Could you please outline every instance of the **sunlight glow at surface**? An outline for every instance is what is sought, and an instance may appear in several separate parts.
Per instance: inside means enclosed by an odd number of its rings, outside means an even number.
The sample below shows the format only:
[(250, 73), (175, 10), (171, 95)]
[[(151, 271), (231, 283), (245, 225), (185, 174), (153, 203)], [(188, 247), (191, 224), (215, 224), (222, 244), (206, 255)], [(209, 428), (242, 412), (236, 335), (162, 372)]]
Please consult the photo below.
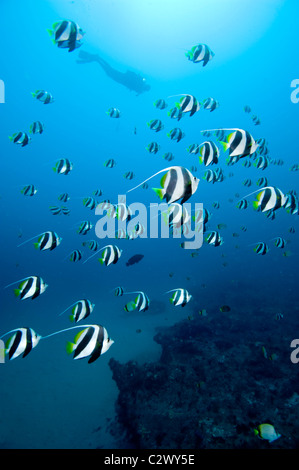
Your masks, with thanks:
[(49, 0), (57, 12), (57, 19), (67, 18), (78, 22), (86, 32), (83, 49), (97, 51), (107, 58), (113, 58), (116, 62), (132, 67), (156, 78), (166, 78), (170, 75), (181, 76), (195, 73), (191, 63), (182, 72), (182, 66), (186, 64), (185, 51), (198, 43), (207, 43), (215, 53), (215, 58), (219, 64), (239, 55), (264, 34), (285, 0), (137, 0)]

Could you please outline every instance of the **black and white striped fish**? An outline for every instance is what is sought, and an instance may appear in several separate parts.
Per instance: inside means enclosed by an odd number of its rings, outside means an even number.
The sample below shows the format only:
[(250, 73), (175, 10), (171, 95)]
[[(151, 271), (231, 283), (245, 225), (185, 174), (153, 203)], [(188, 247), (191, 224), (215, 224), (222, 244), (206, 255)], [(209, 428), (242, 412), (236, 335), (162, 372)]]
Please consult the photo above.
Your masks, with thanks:
[(214, 53), (210, 48), (210, 47), (205, 44), (199, 44), (197, 45), (192, 47), (191, 50), (187, 51), (185, 54), (188, 59), (194, 63), (204, 62), (203, 63), (203, 67), (206, 66), (209, 61), (213, 58), (215, 54)]
[(60, 207), (56, 206), (50, 206), (50, 210), (53, 215), (59, 215), (61, 212), (62, 211)]
[(94, 193), (91, 193), (95, 196), (102, 196), (103, 193), (101, 189), (98, 189), (92, 192)]
[(112, 168), (116, 165), (116, 161), (113, 159), (108, 159), (104, 164), (104, 166), (108, 168)]
[(269, 165), (269, 159), (265, 156), (260, 156), (255, 160), (254, 165), (257, 169), (265, 170)]
[(9, 136), (10, 141), (16, 144), (21, 145), (21, 147), (23, 147), (29, 144), (31, 140), (30, 136), (25, 132), (20, 132), (22, 131), (15, 133), (11, 136)]
[(32, 184), (28, 185), (26, 185), (23, 189), (22, 187), (21, 193), (25, 196), (30, 196), (30, 197), (34, 196), (37, 192), (37, 188)]
[(146, 148), (149, 152), (150, 153), (156, 154), (159, 150), (160, 149), (160, 145), (156, 142), (151, 142)]
[(187, 150), (190, 154), (194, 154), (194, 155), (198, 154), (200, 149), (200, 145), (198, 144), (191, 144), (187, 149)]
[(223, 243), (223, 238), (221, 237), (219, 232), (217, 231), (211, 231), (211, 232), (205, 239), (206, 242), (211, 245), (218, 246), (222, 245), (224, 242)]
[(215, 143), (211, 141), (207, 141), (201, 144), (200, 145), (200, 153), (201, 157), (199, 157), (200, 161), (206, 166), (208, 166), (212, 164), (217, 164), (218, 162), (219, 154), (219, 150)]
[(214, 111), (215, 109), (219, 107), (219, 102), (215, 99), (211, 97), (209, 97), (203, 101), (203, 108), (207, 110), (210, 110), (210, 112)]
[(125, 173), (124, 176), (125, 179), (132, 180), (135, 176), (134, 172), (130, 171), (129, 171)]
[(114, 290), (114, 295), (117, 296), (122, 296), (124, 294), (124, 290), (123, 287), (119, 286), (120, 287), (116, 287)]
[(252, 182), (250, 178), (245, 180), (244, 179), (243, 185), (247, 187), (250, 187), (252, 184)]
[(159, 99), (154, 102), (154, 106), (158, 109), (164, 110), (167, 106), (166, 101), (163, 99)]
[(66, 207), (61, 207), (61, 210), (62, 214), (67, 215), (71, 214), (70, 213), (70, 209)]
[(41, 338), (32, 328), (22, 327), (8, 332), (1, 337), (8, 335), (6, 334), (15, 333), (6, 341), (5, 348), (5, 355), (7, 355), (10, 361), (22, 355), (22, 358), (26, 357), (38, 344)]
[(97, 200), (95, 198), (91, 197), (87, 197), (83, 199), (83, 205), (91, 210), (95, 209), (95, 208), (97, 205)]
[(119, 249), (116, 245), (107, 245), (107, 246), (100, 249), (99, 251), (102, 251), (102, 257), (98, 259), (103, 266), (104, 263), (107, 267), (111, 264), (116, 264), (120, 257), (121, 257), (122, 251), (123, 250)]
[(44, 293), (48, 285), (44, 282), (42, 278), (38, 276), (31, 276), (20, 280), (8, 285), (7, 287), (17, 282), (21, 282), (18, 288), (14, 290), (15, 296), (20, 298), (20, 300), (24, 300), (29, 298), (34, 299), (43, 293)]
[(181, 204), (187, 201), (196, 191), (199, 183), (199, 179), (192, 175), (192, 173), (187, 169), (183, 167), (178, 166), (174, 166), (161, 170), (145, 180), (137, 186), (128, 191), (128, 192), (132, 191), (137, 188), (150, 179), (159, 174), (163, 172), (167, 172), (161, 179), (161, 188), (152, 188), (161, 200), (164, 199), (170, 204), (177, 201), (181, 199)]
[(119, 110), (120, 109), (114, 108), (109, 108), (107, 112), (106, 113), (109, 117), (114, 118), (120, 118), (121, 114)]
[(184, 113), (190, 113), (190, 117), (194, 115), (196, 112), (200, 110), (200, 104), (194, 95), (185, 94), (178, 103), (175, 103), (175, 106), (179, 109)]
[(112, 216), (122, 221), (130, 221), (130, 220), (132, 216), (132, 212), (130, 208), (124, 203), (121, 203), (117, 204), (114, 212), (113, 212)]
[(70, 161), (69, 159), (63, 158), (56, 162), (55, 168), (54, 166), (53, 168), (53, 172), (54, 170), (57, 174), (61, 174), (68, 175), (73, 169), (73, 165)]
[(290, 168), (289, 170), (293, 172), (299, 171), (299, 164), (293, 164)]
[(263, 187), (268, 186), (268, 181), (266, 177), (263, 177), (259, 178), (256, 184), (260, 187)]
[(92, 312), (95, 306), (91, 301), (87, 299), (83, 299), (76, 302), (72, 310), (72, 312), (70, 316), (70, 320), (76, 322), (78, 322), (88, 317)]
[(65, 203), (69, 201), (70, 197), (69, 197), (68, 193), (63, 193), (58, 196), (58, 200), (62, 202), (66, 202)]
[(62, 206), (61, 211), (64, 215), (69, 215), (70, 213), (70, 209), (66, 208), (67, 207), (63, 207)]
[(25, 244), (38, 237), (38, 241), (34, 244), (35, 248), (36, 248), (42, 251), (48, 250), (52, 250), (58, 246), (59, 246), (62, 240), (63, 239), (59, 237), (56, 232), (50, 231), (46, 231), (31, 238), (25, 241), (18, 245), (18, 247), (19, 247)]
[(183, 116), (183, 113), (181, 108), (177, 108), (176, 106), (172, 108), (171, 108), (169, 112), (168, 111), (168, 116), (172, 119), (177, 119), (179, 122)]
[(219, 129), (213, 129), (213, 131), (223, 130), (224, 131), (234, 131), (229, 134), (225, 142), (219, 142), (222, 144), (224, 151), (229, 150), (229, 158), (236, 157), (241, 158), (254, 153), (258, 147), (258, 145), (255, 141), (251, 134), (247, 131), (242, 129), (234, 128), (236, 129), (230, 128), (231, 129), (225, 128)]
[(156, 193), (160, 198), (161, 200), (164, 199), (170, 204), (179, 200), (180, 198), (182, 204), (188, 200), (191, 196), (197, 190), (199, 179), (193, 176), (190, 171), (183, 167), (172, 167), (162, 178), (161, 183), (162, 189), (158, 188), (153, 188)]
[(223, 182), (224, 180), (224, 176), (223, 171), (219, 166), (218, 169), (217, 167), (215, 171), (216, 177), (216, 182)]
[(165, 160), (169, 161), (171, 161), (175, 158), (172, 152), (167, 152), (162, 156)]
[(239, 201), (238, 202), (236, 206), (238, 209), (243, 210), (247, 208), (248, 207), (248, 203), (246, 199), (243, 199)]
[[(225, 139), (225, 130), (221, 129), (217, 129), (215, 132), (215, 135), (218, 141), (221, 141)], [(206, 134), (210, 135), (212, 133), (209, 131), (202, 131), (203, 136), (206, 136)]]
[(254, 124), (255, 125), (260, 125), (261, 123), (260, 119), (255, 115), (251, 115), (253, 116), (251, 117)]
[(206, 171), (203, 177), (208, 183), (210, 183), (214, 184), (218, 180), (218, 176), (216, 172), (210, 169)]
[(194, 216), (191, 218), (195, 221), (196, 225), (202, 224), (204, 225), (208, 223), (208, 222), (211, 218), (211, 214), (208, 209), (204, 208), (202, 209), (204, 210), (199, 209), (201, 210), (196, 211)]
[(99, 247), (99, 243), (95, 240), (89, 240), (91, 241), (83, 242), (82, 243), (83, 246), (87, 246), (91, 251), (98, 251)]
[(33, 97), (40, 101), (44, 104), (49, 104), (54, 102), (54, 98), (53, 97), (50, 93), (45, 90), (38, 90), (36, 91), (31, 93)]
[(159, 119), (154, 119), (150, 121), (147, 124), (150, 129), (156, 132), (157, 132), (161, 131), (164, 127), (164, 126), (161, 120)]
[(184, 136), (185, 135), (181, 129), (176, 127), (176, 128), (171, 129), (171, 130), (167, 135), (171, 140), (175, 140), (175, 141), (179, 142)]
[(244, 163), (243, 164), (244, 167), (247, 168), (251, 167), (251, 161), (247, 159), (246, 159)]
[(187, 210), (185, 206), (183, 206), (177, 203), (173, 203), (168, 206), (168, 208), (167, 212), (162, 214), (163, 217), (165, 222), (168, 223), (171, 228), (180, 228), (187, 223), (190, 219), (190, 215)]
[(81, 260), (82, 258), (82, 252), (79, 250), (77, 249), (73, 251), (69, 256), (70, 261), (73, 262), (77, 262)]
[(52, 251), (55, 248), (60, 245), (62, 238), (58, 236), (56, 232), (52, 231), (49, 231), (45, 232), (39, 237), (37, 242), (35, 243), (34, 244), (35, 248), (39, 249), (40, 251), (44, 251), (48, 250)]
[(286, 240), (281, 237), (276, 237), (274, 240), (274, 244), (277, 248), (281, 248), (281, 249), (285, 247), (286, 243), (287, 243)]
[(268, 186), (262, 189), (261, 187), (262, 191), (257, 195), (257, 201), (254, 201), (253, 204), (254, 209), (259, 210), (262, 212), (266, 212), (270, 210), (276, 210), (284, 206), (287, 200), (286, 196), (282, 192), (279, 188)]
[(286, 202), (284, 206), (286, 210), (289, 214), (294, 215), (298, 214), (299, 208), (299, 202), (298, 198), (295, 194), (289, 193), (286, 196)]
[(182, 288), (176, 288), (178, 289), (173, 289), (166, 292), (167, 293), (173, 292), (173, 294), (171, 298), (170, 297), (170, 301), (174, 306), (178, 306), (180, 305), (183, 307), (191, 300), (192, 296), (186, 289)]
[(118, 239), (126, 239), (128, 238), (127, 233), (128, 232), (124, 229), (120, 229), (115, 232), (115, 238)]
[(269, 252), (269, 248), (267, 244), (263, 242), (260, 242), (255, 246), (254, 251), (259, 255), (264, 255)]
[(124, 293), (127, 294), (138, 294), (135, 300), (136, 301), (131, 301), (126, 304), (124, 308), (125, 311), (130, 312), (134, 310), (138, 310), (139, 312), (148, 310), (150, 303), (150, 301), (148, 297), (145, 293), (141, 291), (136, 291), (138, 292), (134, 292)]
[(44, 125), (39, 121), (34, 121), (30, 126), (29, 132), (33, 134), (42, 134), (44, 130)]
[(67, 48), (69, 52), (70, 52), (81, 46), (81, 40), (85, 34), (78, 24), (73, 21), (66, 20), (62, 20), (53, 24), (52, 29), (47, 30), (49, 34), (53, 37), (53, 42), (60, 48)]
[(90, 221), (83, 221), (80, 225), (77, 231), (77, 233), (81, 235), (85, 235), (91, 230), (93, 226)]
[(99, 325), (86, 325), (85, 329), (80, 331), (75, 337), (73, 342), (67, 342), (67, 351), (69, 354), (74, 353), (73, 358), (75, 360), (84, 358), (89, 357), (88, 363), (92, 363), (108, 350), (114, 342), (111, 338), (109, 338), (107, 330), (103, 326)]

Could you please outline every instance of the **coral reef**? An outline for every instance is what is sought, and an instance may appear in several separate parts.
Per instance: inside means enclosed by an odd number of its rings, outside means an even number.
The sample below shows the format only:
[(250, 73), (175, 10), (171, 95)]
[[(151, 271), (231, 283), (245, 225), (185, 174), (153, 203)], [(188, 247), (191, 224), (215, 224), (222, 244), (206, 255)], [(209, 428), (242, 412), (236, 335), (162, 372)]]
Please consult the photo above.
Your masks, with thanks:
[[(167, 328), (159, 329), (154, 338), (162, 347), (161, 357), (157, 362), (142, 364), (132, 361), (122, 364), (114, 359), (108, 361), (120, 393), (116, 403), (117, 420), (111, 428), (123, 435), (120, 446), (141, 449), (194, 449), (287, 448), (298, 448), (299, 398), (298, 393), (299, 364), (293, 364), (290, 360), (290, 342), (294, 336), (294, 331), (299, 332), (299, 323), (293, 312), (292, 321), (278, 320), (262, 311), (251, 317), (244, 312), (227, 314), (221, 313), (205, 317), (194, 315), (191, 320), (186, 320)], [(282, 436), (272, 444), (255, 436), (253, 430), (260, 423), (271, 423)]]

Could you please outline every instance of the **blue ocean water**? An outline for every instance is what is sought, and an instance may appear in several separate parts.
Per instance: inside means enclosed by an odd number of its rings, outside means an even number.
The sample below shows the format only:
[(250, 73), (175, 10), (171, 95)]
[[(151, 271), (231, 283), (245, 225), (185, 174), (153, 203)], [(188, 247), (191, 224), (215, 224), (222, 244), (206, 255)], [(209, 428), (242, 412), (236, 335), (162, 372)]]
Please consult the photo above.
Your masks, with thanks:
[[(118, 390), (109, 365), (111, 357), (122, 363), (132, 360), (141, 364), (160, 360), (161, 348), (153, 339), (158, 327), (169, 327), (181, 321), (207, 321), (197, 316), (200, 309), (206, 309), (209, 324), (217, 323), (219, 315), (227, 315), (231, 323), (248, 314), (248, 328), (254, 336), (255, 320), (264, 325), (265, 339), (258, 334), (256, 340), (266, 347), (273, 328), (290, 331), (289, 343), (298, 336), (298, 212), (291, 216), (284, 208), (277, 209), (274, 221), (252, 208), (254, 195), (248, 198), (249, 206), (245, 211), (236, 207), (237, 201), (258, 188), (255, 182), (265, 176), (270, 184), (287, 194), (291, 190), (298, 191), (298, 171), (289, 171), (298, 162), (297, 135), (299, 104), (291, 101), (292, 81), (299, 78), (297, 51), (298, 36), (296, 20), (299, 8), (296, 0), (250, 1), (143, 1), (66, 1), (2, 0), (0, 8), (2, 38), (0, 78), (5, 86), (5, 102), (0, 104), (2, 242), (1, 247), (1, 311), (0, 336), (11, 329), (28, 326), (43, 336), (72, 326), (66, 314), (58, 314), (79, 299), (89, 298), (96, 308), (82, 324), (102, 324), (116, 343), (92, 365), (86, 359), (75, 361), (66, 353), (65, 342), (74, 340), (75, 330), (43, 341), (27, 356), (0, 364), (0, 448), (117, 448), (119, 437), (108, 431), (113, 427)], [(116, 265), (103, 266), (94, 258), (83, 264), (84, 259), (92, 254), (81, 242), (96, 239), (95, 228), (98, 216), (83, 205), (83, 199), (97, 189), (104, 191), (98, 202), (107, 199), (116, 204), (118, 195), (126, 195), (128, 204), (139, 202), (146, 206), (159, 200), (151, 188), (159, 187), (161, 176), (149, 181), (149, 188), (126, 192), (153, 174), (172, 165), (198, 168), (194, 173), (200, 180), (197, 191), (188, 202), (201, 204), (212, 213), (207, 230), (217, 230), (217, 224), (227, 224), (220, 232), (225, 242), (219, 248), (205, 243), (195, 256), (180, 247), (180, 240), (158, 239), (113, 240), (124, 251)], [(266, 170), (243, 166), (244, 159), (231, 166), (227, 166), (227, 155), (221, 147), (218, 167), (223, 169), (225, 180), (211, 185), (203, 178), (207, 168), (185, 150), (189, 145), (206, 141), (202, 129), (245, 128), (256, 139), (265, 138), (268, 144), (270, 163)], [(77, 64), (80, 51), (99, 55), (117, 71), (130, 70), (143, 76), (151, 89), (139, 95), (108, 77), (98, 63)], [(47, 31), (54, 23), (65, 19), (76, 22), (85, 31), (81, 47), (72, 52), (53, 44)], [(179, 123), (167, 114), (183, 93), (193, 95), (201, 102), (210, 96), (218, 100), (219, 106), (213, 113), (202, 108), (191, 117), (187, 113)], [(32, 275), (41, 276), (48, 285), (46, 292), (35, 299), (22, 301), (13, 295), (13, 286), (3, 289), (9, 284)], [(145, 291), (152, 302), (146, 312), (124, 312), (124, 305), (131, 297), (115, 297), (112, 290), (121, 285), (127, 291)], [(61, 245), (52, 251), (36, 251), (32, 242), (17, 247), (21, 242), (48, 230), (54, 230), (62, 239)], [(198, 43), (208, 44), (216, 55), (205, 67), (187, 60), (185, 52)], [(7, 138), (20, 130), (28, 133), (31, 123), (38, 120), (44, 124), (44, 133), (32, 135), (32, 142), (23, 148)], [(183, 308), (171, 305), (165, 291), (185, 287), (192, 295), (192, 300)], [(290, 416), (277, 445), (288, 448), (288, 426), (298, 427), (298, 414), (290, 407)], [(59, 175), (52, 170), (60, 158), (69, 158), (74, 167), (69, 175)], [(35, 90), (48, 90), (56, 100), (46, 106), (31, 95)], [(270, 251), (264, 256), (257, 256), (252, 245), (262, 240), (269, 245)], [(171, 141), (166, 133), (179, 126), (186, 136), (179, 142)], [(76, 232), (83, 220), (90, 220), (95, 227), (84, 237)], [(287, 344), (283, 356), (278, 356), (279, 367), (290, 367), (290, 349)], [(165, 128), (156, 134), (146, 124), (153, 119), (161, 119)], [(53, 215), (48, 208), (55, 205), (69, 207), (70, 215)], [(33, 183), (39, 191), (32, 197), (23, 196), (20, 189)], [(73, 264), (67, 257), (75, 249), (82, 250), (83, 260)], [(145, 256), (137, 265), (125, 266), (128, 259), (139, 252)], [(162, 146), (156, 156), (145, 149), (152, 140)], [(250, 114), (243, 112), (247, 104), (262, 123), (255, 127)], [(110, 118), (106, 113), (112, 106), (122, 111), (119, 119)], [(285, 249), (275, 248), (274, 237), (282, 237), (288, 242)], [(153, 105), (159, 99), (165, 99), (168, 107), (162, 111)], [(67, 192), (71, 197), (67, 203), (59, 203), (58, 195)], [(170, 163), (161, 157), (165, 152), (173, 152), (175, 159)], [(124, 179), (124, 172), (134, 171), (134, 180)], [(299, 366), (292, 363), (291, 374), (298, 377)], [(111, 158), (117, 162), (113, 169), (103, 164)], [(219, 313), (222, 304), (230, 307), (230, 313)], [(235, 341), (242, 341), (243, 331), (237, 331)], [(283, 313), (283, 320), (272, 321), (277, 313)], [(253, 186), (244, 186), (245, 179), (252, 179)], [(271, 343), (271, 353), (280, 345)], [(103, 247), (111, 241), (98, 240)], [(228, 378), (231, 367), (226, 363)], [(219, 210), (212, 206), (219, 201)]]

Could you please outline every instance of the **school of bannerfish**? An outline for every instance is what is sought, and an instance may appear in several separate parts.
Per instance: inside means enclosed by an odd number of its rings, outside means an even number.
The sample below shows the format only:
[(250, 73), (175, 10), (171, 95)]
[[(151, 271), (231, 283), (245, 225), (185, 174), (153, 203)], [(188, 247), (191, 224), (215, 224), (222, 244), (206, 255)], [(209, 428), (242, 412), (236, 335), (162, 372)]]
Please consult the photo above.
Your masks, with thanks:
[[(246, 130), (238, 128), (224, 128), (204, 129), (200, 132), (206, 140), (200, 144), (194, 143), (187, 148), (187, 152), (192, 155), (198, 155), (198, 163), (206, 167), (214, 166), (215, 169), (207, 168), (202, 179), (211, 184), (222, 182), (225, 178), (223, 169), (216, 165), (222, 163), (230, 167), (241, 162), (246, 169), (252, 165), (263, 172), (270, 165), (284, 165), (283, 161), (270, 159), (268, 145), (264, 137), (256, 139)], [(207, 226), (212, 214), (206, 209), (192, 216), (182, 209), (182, 204), (196, 193), (200, 180), (192, 174), (198, 170), (193, 164), (190, 169), (177, 165), (167, 167), (148, 177), (127, 192), (135, 190), (140, 187), (147, 189), (149, 180), (163, 174), (160, 188), (152, 188), (157, 196), (168, 204), (169, 209), (168, 218), (164, 218), (172, 231), (177, 230), (184, 234), (186, 220), (192, 219), (195, 223), (199, 223), (207, 244), (217, 247), (223, 244), (224, 240), (219, 231), (227, 225), (219, 224), (215, 230), (207, 230)], [(104, 326), (95, 324), (88, 324), (64, 329), (42, 336), (29, 327), (17, 328), (3, 334), (0, 338), (8, 337), (5, 346), (5, 353), (9, 360), (19, 357), (25, 357), (44, 339), (80, 328), (73, 341), (67, 343), (67, 352), (73, 354), (74, 359), (88, 358), (89, 363), (93, 362), (109, 349), (113, 342)], [(270, 219), (274, 219), (277, 211), (283, 208), (291, 215), (298, 215), (298, 195), (294, 189), (285, 193), (279, 188), (268, 184), (268, 179), (264, 175), (256, 181), (258, 189), (239, 199), (235, 207), (241, 211), (249, 208), (248, 198), (256, 195), (252, 208)], [(201, 101), (191, 94), (179, 94), (167, 98), (173, 104), (169, 105), (164, 97), (153, 102), (156, 109), (167, 113), (168, 118), (179, 121), (187, 115), (193, 116), (202, 109), (213, 112), (219, 107), (219, 102), (210, 96)], [(58, 48), (63, 48), (71, 52), (81, 46), (81, 40), (85, 33), (75, 22), (64, 20), (54, 24), (52, 30), (48, 30)], [(96, 198), (102, 195), (102, 189), (97, 189), (88, 197), (83, 198), (83, 205), (92, 211), (100, 204), (109, 216), (128, 222), (132, 215), (126, 204), (111, 204), (108, 200), (100, 201)], [(46, 291), (47, 285), (40, 276), (32, 275), (8, 285), (19, 284), (14, 294), (21, 300), (34, 299)], [(123, 252), (117, 245), (109, 244), (102, 247), (96, 240), (84, 241), (82, 245), (94, 253), (83, 261), (100, 254), (99, 260), (102, 265), (109, 266), (118, 262)], [(146, 311), (150, 306), (150, 301), (145, 291), (125, 292), (122, 286), (114, 288), (115, 296), (138, 295), (124, 306), (125, 312), (138, 311)], [(33, 237), (19, 245), (35, 240), (34, 247), (40, 251), (53, 250), (61, 244), (62, 240), (56, 232), (49, 230)], [(89, 299), (82, 299), (67, 307), (65, 311), (69, 310), (71, 322), (79, 322), (91, 315), (95, 305)], [(215, 55), (206, 44), (199, 44), (186, 53), (186, 57), (195, 64), (202, 63), (204, 68)], [(30, 126), (29, 132), (18, 131), (8, 138), (21, 147), (27, 146), (31, 141), (31, 135), (44, 133), (44, 125), (39, 121), (35, 121)], [(193, 297), (185, 288), (177, 287), (163, 294), (171, 294), (169, 299), (173, 306), (181, 305), (183, 308)], [(76, 166), (66, 158), (62, 158), (55, 163), (53, 170), (59, 175), (69, 175)], [(117, 231), (114, 239), (124, 238), (132, 240), (142, 235), (144, 227), (139, 222), (131, 232)], [(51, 93), (45, 90), (37, 90), (31, 94), (44, 105), (56, 102)], [(253, 243), (256, 255), (266, 255), (269, 251), (269, 240)], [(186, 135), (181, 128), (176, 126), (166, 135), (172, 140), (179, 143)], [(152, 119), (147, 124), (148, 128), (156, 134), (163, 131), (164, 125), (162, 119)], [(70, 210), (63, 205), (49, 207), (53, 215), (69, 215)], [(85, 236), (93, 227), (90, 221), (86, 220), (79, 225), (77, 233)], [(83, 257), (82, 249), (76, 249), (66, 256), (71, 262), (79, 262)], [(274, 248), (283, 249), (288, 242), (278, 234), (272, 239)], [(34, 197), (38, 189), (32, 184), (24, 187), (21, 191), (25, 197)], [(250, 115), (253, 123), (256, 127), (261, 124), (259, 117), (252, 113), (250, 107), (245, 105), (244, 112)], [(161, 146), (154, 140), (147, 145), (146, 150), (155, 154), (159, 152)], [(121, 118), (122, 114), (118, 108), (110, 108), (106, 112), (109, 118)], [(61, 203), (66, 204), (70, 198), (69, 193), (62, 193), (57, 197)], [(118, 164), (112, 158), (103, 163), (106, 168), (113, 168)], [(127, 171), (122, 177), (131, 180), (136, 176), (132, 171)], [(172, 153), (168, 152), (163, 155), (164, 160), (170, 161), (175, 158)], [(242, 183), (249, 188), (253, 183), (249, 178)], [(299, 165), (295, 163), (289, 171), (298, 171)], [(219, 210), (220, 202), (214, 201), (213, 207)], [(171, 100), (176, 97), (181, 97), (175, 103)], [(274, 440), (272, 429), (269, 441)], [(294, 233), (295, 229), (291, 227), (288, 232)], [(241, 231), (247, 231), (246, 226), (242, 226)], [(288, 256), (290, 252), (284, 252), (284, 256)], [(198, 254), (193, 251), (192, 258)], [(170, 105), (170, 111), (164, 111)]]

